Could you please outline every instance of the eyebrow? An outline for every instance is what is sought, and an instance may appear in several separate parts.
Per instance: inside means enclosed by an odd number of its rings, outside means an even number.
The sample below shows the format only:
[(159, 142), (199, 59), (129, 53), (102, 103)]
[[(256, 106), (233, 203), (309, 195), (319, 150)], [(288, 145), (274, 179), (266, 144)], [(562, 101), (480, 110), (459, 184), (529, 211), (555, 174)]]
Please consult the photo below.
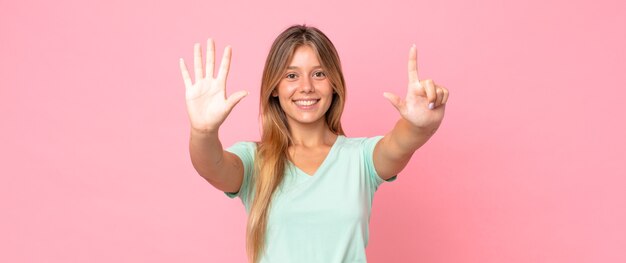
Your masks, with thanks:
[[(295, 66), (288, 66), (287, 68), (288, 70), (299, 69), (299, 67)], [(314, 65), (313, 69), (323, 68), (319, 65), (315, 66)]]

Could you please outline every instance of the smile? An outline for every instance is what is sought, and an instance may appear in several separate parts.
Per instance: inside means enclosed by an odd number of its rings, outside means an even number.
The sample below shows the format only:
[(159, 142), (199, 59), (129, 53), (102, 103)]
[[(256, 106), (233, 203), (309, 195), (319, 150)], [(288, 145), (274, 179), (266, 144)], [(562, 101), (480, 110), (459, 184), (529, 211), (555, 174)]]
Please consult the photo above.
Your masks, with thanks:
[(307, 106), (311, 106), (315, 104), (321, 100), (317, 99), (312, 99), (310, 100), (295, 100), (294, 102), (297, 106), (301, 106), (305, 107)]

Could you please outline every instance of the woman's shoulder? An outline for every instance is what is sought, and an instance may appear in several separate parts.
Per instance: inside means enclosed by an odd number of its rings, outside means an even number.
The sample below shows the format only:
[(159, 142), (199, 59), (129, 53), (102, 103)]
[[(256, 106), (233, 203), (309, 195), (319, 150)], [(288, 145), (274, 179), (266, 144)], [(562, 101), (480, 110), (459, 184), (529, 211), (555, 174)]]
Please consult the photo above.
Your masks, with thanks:
[(245, 152), (254, 153), (256, 150), (258, 146), (258, 142), (250, 141), (238, 141), (240, 142), (236, 142), (226, 149), (227, 151), (234, 152)]
[(240, 141), (233, 143), (232, 146), (238, 145), (239, 146), (254, 147), (256, 148), (259, 143), (260, 142), (250, 141)]
[(341, 138), (340, 144), (346, 146), (361, 146), (369, 144), (378, 142), (383, 136), (363, 137), (349, 137), (341, 135), (337, 138), (339, 139)]

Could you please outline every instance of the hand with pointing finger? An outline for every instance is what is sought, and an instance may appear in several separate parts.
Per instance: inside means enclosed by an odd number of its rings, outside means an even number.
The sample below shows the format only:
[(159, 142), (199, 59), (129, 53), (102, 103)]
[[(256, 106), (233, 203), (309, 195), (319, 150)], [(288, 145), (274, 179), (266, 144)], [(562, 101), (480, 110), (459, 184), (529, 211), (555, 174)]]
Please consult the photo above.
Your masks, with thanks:
[(439, 126), (444, 116), (445, 106), (450, 92), (446, 88), (437, 85), (431, 80), (424, 80), (420, 81), (418, 77), (417, 66), (417, 51), (414, 44), (410, 49), (408, 65), (408, 72), (409, 80), (407, 93), (404, 99), (392, 93), (385, 92), (384, 95), (400, 113), (403, 118), (415, 127), (436, 130)]
[(228, 45), (224, 51), (217, 77), (214, 77), (214, 69), (215, 45), (213, 39), (207, 40), (207, 47), (206, 70), (203, 66), (201, 45), (196, 43), (194, 47), (194, 71), (195, 83), (192, 83), (191, 78), (183, 59), (180, 59), (180, 67), (186, 90), (186, 103), (192, 129), (203, 133), (216, 132), (224, 121), (235, 105), (244, 97), (249, 93), (246, 91), (239, 91), (232, 94), (228, 98), (226, 95), (226, 81), (230, 65), (231, 57), (231, 49)]

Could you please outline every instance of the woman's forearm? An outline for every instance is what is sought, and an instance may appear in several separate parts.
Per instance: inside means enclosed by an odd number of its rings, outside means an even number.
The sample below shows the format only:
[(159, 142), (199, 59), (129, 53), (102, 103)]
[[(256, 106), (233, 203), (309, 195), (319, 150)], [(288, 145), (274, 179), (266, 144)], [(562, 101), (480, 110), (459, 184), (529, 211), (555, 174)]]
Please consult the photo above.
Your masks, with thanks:
[(220, 141), (218, 137), (218, 132), (200, 132), (193, 129), (192, 128), (190, 136), (189, 148), (191, 160), (194, 167), (199, 174), (208, 181), (220, 181), (220, 167), (222, 166), (224, 157), (224, 152)]
[(410, 158), (414, 152), (426, 143), (435, 133), (438, 127), (432, 127), (426, 128), (414, 126), (404, 119), (400, 118), (392, 130), (388, 135), (388, 142), (391, 147), (389, 153), (391, 158), (398, 159)]

